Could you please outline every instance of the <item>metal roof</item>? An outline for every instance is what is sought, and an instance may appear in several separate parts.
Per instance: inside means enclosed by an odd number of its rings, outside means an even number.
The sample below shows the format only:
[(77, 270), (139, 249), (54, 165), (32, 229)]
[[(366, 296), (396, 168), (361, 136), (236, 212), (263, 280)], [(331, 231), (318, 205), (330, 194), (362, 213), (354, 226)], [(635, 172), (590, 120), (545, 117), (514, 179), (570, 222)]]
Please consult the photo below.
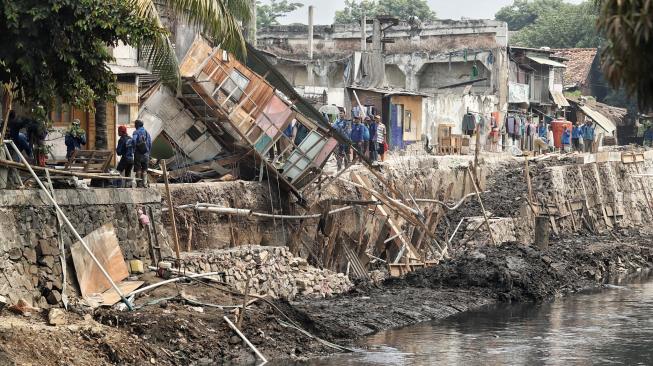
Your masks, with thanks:
[(152, 73), (148, 70), (139, 66), (124, 66), (113, 64), (108, 64), (110, 71), (115, 75), (131, 74), (136, 75), (148, 75)]
[(612, 132), (616, 130), (615, 124), (609, 119), (602, 114), (594, 110), (586, 105), (580, 105), (579, 103), (578, 107), (589, 117), (593, 120), (603, 129), (608, 133), (612, 135)]
[(533, 56), (527, 56), (527, 58), (539, 64), (553, 66), (553, 67), (566, 68), (564, 64), (545, 58)]
[(559, 91), (556, 91), (552, 89), (549, 89), (550, 93), (555, 104), (559, 107), (569, 107), (570, 105), (563, 93)]

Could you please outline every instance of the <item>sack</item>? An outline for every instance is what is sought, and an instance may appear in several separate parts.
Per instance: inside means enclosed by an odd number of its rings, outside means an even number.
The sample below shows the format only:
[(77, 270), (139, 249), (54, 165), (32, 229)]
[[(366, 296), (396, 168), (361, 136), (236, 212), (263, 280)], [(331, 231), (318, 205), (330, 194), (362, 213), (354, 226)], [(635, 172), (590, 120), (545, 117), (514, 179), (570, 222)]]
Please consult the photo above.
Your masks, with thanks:
[(143, 155), (148, 153), (147, 140), (146, 135), (142, 134), (138, 136), (138, 140), (135, 145), (135, 148), (136, 152)]

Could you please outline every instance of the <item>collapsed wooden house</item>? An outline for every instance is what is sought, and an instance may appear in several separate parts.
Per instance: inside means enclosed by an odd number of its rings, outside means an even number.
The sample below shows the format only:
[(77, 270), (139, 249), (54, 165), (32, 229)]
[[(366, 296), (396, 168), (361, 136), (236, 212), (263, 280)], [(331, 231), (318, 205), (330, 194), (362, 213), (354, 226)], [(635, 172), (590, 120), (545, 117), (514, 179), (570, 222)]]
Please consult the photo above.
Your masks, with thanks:
[[(197, 38), (180, 65), (182, 82), (181, 91), (175, 94), (161, 86), (150, 96), (141, 109), (140, 117), (153, 134), (162, 133), (188, 159), (178, 170), (182, 171), (189, 168), (223, 170), (231, 164), (246, 162), (250, 170), (258, 171), (258, 177), (279, 181), (279, 188), (295, 196), (299, 205), (307, 208), (307, 213), (316, 205), (314, 194), (340, 178), (344, 170), (332, 177), (322, 173), (323, 167), (338, 144), (349, 142), (336, 132), (321, 114), (299, 95), (278, 71), (255, 49), (249, 46), (246, 64), (241, 62), (231, 55), (218, 48), (214, 48), (201, 38)], [(363, 272), (367, 248), (374, 245), (371, 255), (382, 256), (393, 274), (398, 275), (426, 265), (436, 263), (446, 255), (447, 242), (439, 243), (432, 232), (444, 209), (429, 208), (426, 213), (388, 182), (374, 169), (370, 169), (371, 176), (377, 179), (382, 190), (375, 189), (371, 179), (353, 173), (347, 181), (357, 189), (361, 197), (378, 207), (379, 231), (370, 236), (369, 242), (358, 241), (354, 248), (344, 244), (337, 225), (328, 225), (331, 229), (324, 232), (324, 238), (302, 239), (304, 220), (295, 229), (289, 245), (294, 252), (303, 247), (310, 253), (309, 257), (320, 263), (332, 262), (337, 252), (344, 252), (348, 261)], [(194, 208), (229, 215), (233, 208), (201, 207), (199, 203)], [(291, 135), (287, 133), (293, 125), (297, 131)], [(367, 158), (361, 158), (368, 165)]]

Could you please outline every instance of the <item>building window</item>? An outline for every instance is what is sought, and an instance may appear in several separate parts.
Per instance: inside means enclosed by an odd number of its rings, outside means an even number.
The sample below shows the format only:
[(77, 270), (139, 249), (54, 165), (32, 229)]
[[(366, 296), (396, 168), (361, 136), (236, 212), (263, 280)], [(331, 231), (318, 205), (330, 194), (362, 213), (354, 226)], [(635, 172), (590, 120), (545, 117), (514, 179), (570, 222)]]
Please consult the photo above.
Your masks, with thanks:
[(52, 121), (55, 123), (63, 123), (67, 124), (72, 122), (72, 111), (69, 105), (63, 104), (61, 98), (56, 98), (55, 103), (52, 114)]
[(222, 91), (228, 95), (231, 95), (231, 99), (237, 103), (241, 98), (250, 81), (249, 79), (245, 77), (242, 73), (234, 69), (232, 70), (228, 79), (223, 83), (222, 87)]
[(202, 136), (202, 132), (195, 126), (193, 125), (185, 131), (186, 135), (193, 141), (195, 141), (198, 139)]
[(130, 105), (124, 104), (118, 104), (117, 107), (117, 119), (116, 121), (118, 125), (129, 125), (131, 122), (130, 109)]

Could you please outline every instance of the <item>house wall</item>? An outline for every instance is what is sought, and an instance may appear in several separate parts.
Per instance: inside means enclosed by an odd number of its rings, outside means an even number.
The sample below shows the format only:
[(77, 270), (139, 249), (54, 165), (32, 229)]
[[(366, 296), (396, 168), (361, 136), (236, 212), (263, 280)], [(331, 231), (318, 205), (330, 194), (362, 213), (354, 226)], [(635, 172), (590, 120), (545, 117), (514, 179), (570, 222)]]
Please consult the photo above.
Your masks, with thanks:
[(437, 126), (441, 123), (454, 124), (453, 134), (462, 134), (462, 119), (468, 108), (470, 111), (481, 113), (489, 117), (489, 114), (498, 110), (498, 97), (491, 95), (487, 96), (479, 95), (468, 95), (462, 96), (455, 94), (440, 94), (428, 98), (424, 98), (423, 107), (425, 114), (423, 128), (424, 133), (431, 136), (434, 141), (437, 141)]
[[(404, 118), (403, 141), (418, 141), (421, 139), (422, 131), (422, 122), (423, 124), (422, 115), (422, 96), (391, 96), (391, 104), (400, 104), (404, 106)], [(409, 111), (411, 114), (411, 123), (410, 130), (408, 127), (406, 117)]]

